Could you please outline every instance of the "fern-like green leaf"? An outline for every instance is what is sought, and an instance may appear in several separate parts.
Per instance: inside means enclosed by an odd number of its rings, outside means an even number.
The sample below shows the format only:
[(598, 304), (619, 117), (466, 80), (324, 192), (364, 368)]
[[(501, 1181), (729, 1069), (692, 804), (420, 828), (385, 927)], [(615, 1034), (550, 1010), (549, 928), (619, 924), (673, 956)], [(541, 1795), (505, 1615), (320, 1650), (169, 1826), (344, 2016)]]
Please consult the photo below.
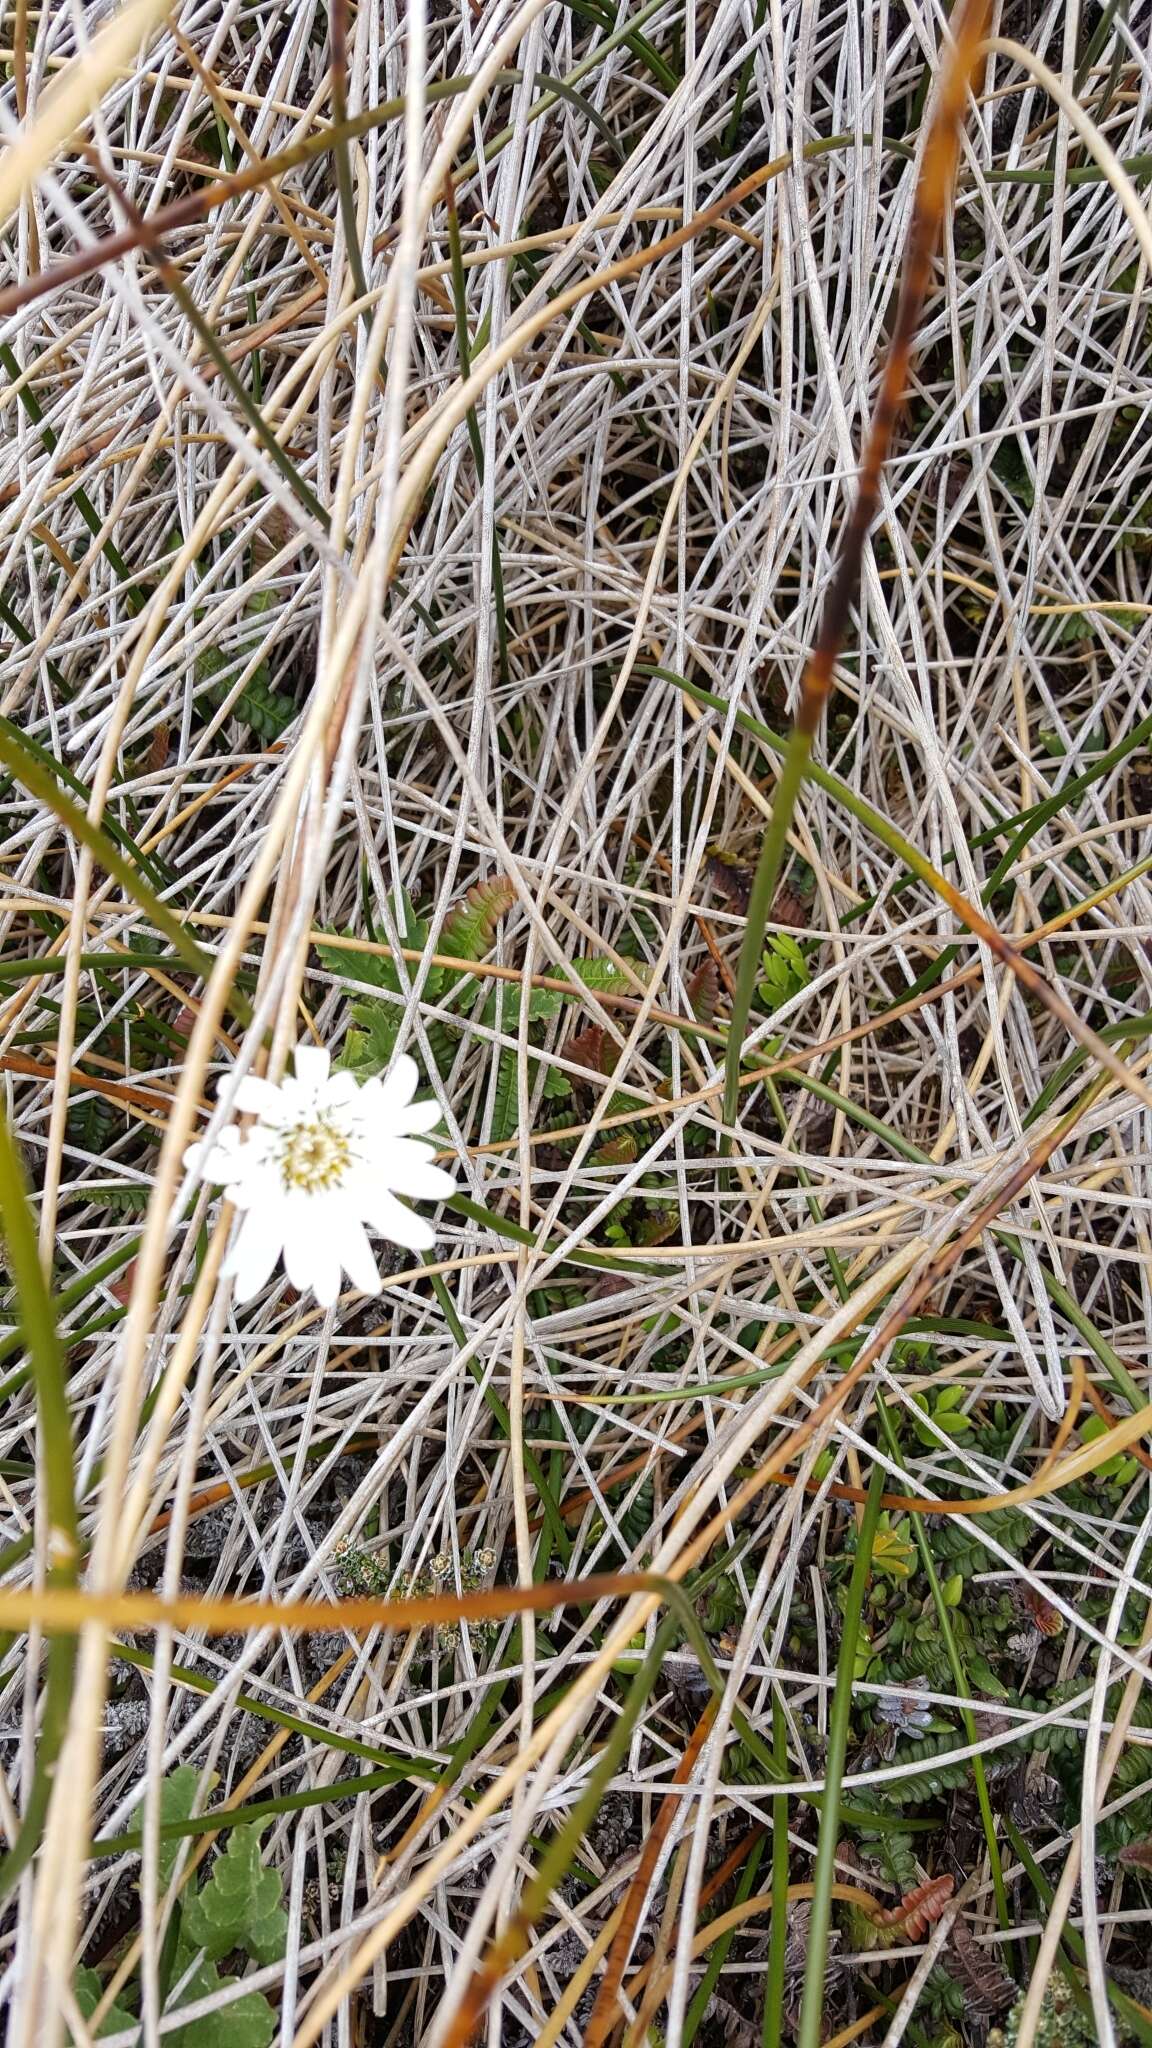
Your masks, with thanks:
[[(402, 995), (402, 984), (396, 963), (388, 953), (368, 953), (343, 947), (337, 942), (317, 945), (319, 957), (327, 970), (343, 979), (380, 989), (398, 997)], [(402, 911), (398, 934), (400, 946), (412, 951), (422, 951), (427, 939), (429, 925), (417, 916), (406, 894), (402, 899)], [(432, 969), (432, 975), (438, 977), (438, 970)]]
[(449, 911), (437, 943), (438, 952), (471, 961), (479, 961), (491, 950), (498, 922), (515, 901), (515, 890), (507, 877), (495, 876), (472, 885), (461, 900)]
[(498, 1060), (491, 1119), (491, 1142), (501, 1142), (514, 1135), (518, 1127), (517, 1056), (511, 1052), (500, 1052)]

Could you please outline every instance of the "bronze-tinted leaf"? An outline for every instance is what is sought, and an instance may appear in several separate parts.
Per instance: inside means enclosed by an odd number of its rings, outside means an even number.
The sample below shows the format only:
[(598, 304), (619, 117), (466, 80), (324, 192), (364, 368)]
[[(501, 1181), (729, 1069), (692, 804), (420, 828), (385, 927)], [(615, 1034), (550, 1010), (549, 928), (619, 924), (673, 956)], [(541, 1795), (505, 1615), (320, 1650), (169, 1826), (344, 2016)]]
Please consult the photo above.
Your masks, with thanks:
[(710, 882), (729, 908), (743, 916), (747, 913), (752, 883), (752, 869), (722, 847), (713, 846), (708, 849), (707, 870)]
[(695, 970), (687, 985), (688, 1000), (693, 1015), (700, 1024), (711, 1024), (715, 1016), (719, 995), (719, 977), (715, 961), (710, 956)]
[(950, 1976), (964, 1987), (966, 2008), (975, 2015), (989, 2017), (1013, 2004), (1018, 1988), (1001, 1963), (995, 1951), (978, 1943), (964, 1919), (958, 1916), (950, 1932), (949, 1943), (941, 1959)]
[(1148, 1870), (1152, 1870), (1152, 1838), (1130, 1843), (1119, 1849), (1117, 1860), (1121, 1865)]
[(785, 885), (778, 890), (769, 914), (769, 924), (805, 929), (809, 922), (809, 907), (797, 892)]
[(1058, 1609), (1034, 1588), (1025, 1582), (1019, 1589), (1020, 1602), (1036, 1628), (1046, 1637), (1056, 1637), (1063, 1632), (1064, 1620)]
[(955, 1888), (954, 1879), (950, 1873), (944, 1873), (907, 1892), (896, 1907), (879, 1910), (874, 1917), (877, 1925), (897, 1931), (910, 1940), (918, 1940), (930, 1925), (940, 1918)]
[(615, 1048), (600, 1025), (588, 1025), (568, 1039), (564, 1048), (565, 1057), (581, 1067), (597, 1073), (611, 1074), (615, 1060)]

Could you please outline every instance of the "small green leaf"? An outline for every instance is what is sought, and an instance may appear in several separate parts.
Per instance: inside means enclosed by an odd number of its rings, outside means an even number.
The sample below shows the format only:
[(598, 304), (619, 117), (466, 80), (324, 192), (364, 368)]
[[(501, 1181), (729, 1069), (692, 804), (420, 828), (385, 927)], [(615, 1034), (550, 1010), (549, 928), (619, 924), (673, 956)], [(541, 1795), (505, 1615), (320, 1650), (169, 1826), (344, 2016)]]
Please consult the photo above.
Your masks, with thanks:
[(759, 983), (759, 993), (762, 1003), (769, 1013), (773, 1013), (806, 987), (811, 979), (805, 954), (800, 944), (789, 933), (779, 933), (770, 938), (762, 956), (762, 978)]
[(983, 1655), (969, 1649), (966, 1653), (966, 1665), (969, 1678), (974, 1686), (982, 1693), (997, 1699), (1007, 1699), (1011, 1696)]
[(216, 1859), (211, 1876), (197, 1896), (185, 1902), (183, 1931), (188, 1941), (214, 1961), (238, 1946), (265, 1963), (283, 1954), (287, 1932), (287, 1917), (281, 1905), (281, 1882), (277, 1873), (262, 1866), (259, 1853), (259, 1827), (252, 1825), (233, 1829), (226, 1851)]
[[(95, 1969), (81, 1968), (76, 1973), (73, 1986), (76, 2003), (82, 2016), (87, 2020), (94, 2011), (104, 1992), (104, 1984)], [(100, 2022), (96, 2039), (136, 2024), (133, 2014), (115, 2001)]]
[[(276, 2028), (276, 2012), (261, 1992), (255, 1991), (241, 1995), (218, 2012), (205, 2015), (164, 2035), (164, 2042), (175, 2048), (268, 2048)], [(201, 1956), (181, 1990), (181, 2005), (190, 2005), (237, 1982), (236, 1978), (220, 1975), (213, 1960)], [(181, 1944), (174, 1979), (179, 1981), (187, 1970), (194, 1951)], [(180, 2016), (178, 2006), (172, 2017)]]
[(889, 1515), (885, 1513), (880, 1516), (873, 1549), (872, 1563), (874, 1568), (892, 1579), (907, 1579), (911, 1574), (915, 1560), (915, 1550), (909, 1535), (909, 1526), (906, 1518), (891, 1524)]
[[(200, 1778), (198, 1770), (190, 1765), (181, 1765), (170, 1772), (161, 1784), (159, 1798), (161, 1827), (187, 1820), (193, 1815)], [(161, 1890), (166, 1889), (170, 1883), (183, 1842), (180, 1837), (161, 1834), (158, 1855), (158, 1866)], [(217, 1781), (211, 1776), (207, 1789)]]

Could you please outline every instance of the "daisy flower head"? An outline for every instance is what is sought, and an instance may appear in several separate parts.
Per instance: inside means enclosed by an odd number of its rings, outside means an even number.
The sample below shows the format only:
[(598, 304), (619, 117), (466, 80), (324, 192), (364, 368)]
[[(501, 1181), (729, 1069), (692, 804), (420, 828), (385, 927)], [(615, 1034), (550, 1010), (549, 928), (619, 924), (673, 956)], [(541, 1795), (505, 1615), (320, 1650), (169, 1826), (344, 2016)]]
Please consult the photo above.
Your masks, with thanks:
[(415, 1060), (400, 1054), (386, 1074), (361, 1083), (349, 1072), (333, 1072), (326, 1049), (297, 1047), (294, 1075), (276, 1084), (250, 1075), (235, 1090), (235, 1108), (256, 1120), (246, 1132), (229, 1123), (212, 1143), (191, 1145), (184, 1164), (202, 1180), (222, 1187), (243, 1218), (222, 1270), (235, 1280), (236, 1299), (247, 1302), (265, 1285), (281, 1255), (289, 1281), (301, 1292), (311, 1290), (323, 1307), (337, 1300), (343, 1271), (358, 1290), (370, 1296), (379, 1292), (380, 1278), (364, 1226), (412, 1252), (431, 1249), (435, 1236), (430, 1224), (397, 1197), (437, 1200), (454, 1191), (453, 1176), (435, 1164), (418, 1137), (440, 1122), (440, 1109), (434, 1101), (413, 1101), (419, 1078)]

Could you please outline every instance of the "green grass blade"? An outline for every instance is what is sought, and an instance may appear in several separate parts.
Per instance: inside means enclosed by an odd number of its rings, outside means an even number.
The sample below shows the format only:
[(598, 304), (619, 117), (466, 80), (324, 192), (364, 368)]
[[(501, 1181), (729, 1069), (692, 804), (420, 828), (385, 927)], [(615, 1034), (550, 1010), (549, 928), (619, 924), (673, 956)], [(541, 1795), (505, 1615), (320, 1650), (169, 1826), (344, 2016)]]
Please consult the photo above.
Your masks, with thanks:
[[(62, 1350), (58, 1339), (56, 1311), (39, 1258), (35, 1221), (16, 1144), (5, 1119), (0, 1116), (0, 1212), (6, 1257), (18, 1289), (36, 1395), (37, 1453), (47, 1519), (47, 1585), (68, 1586), (76, 1584), (80, 1546), (75, 1494), (73, 1441)], [(17, 1838), (0, 1863), (0, 1897), (7, 1896), (36, 1851), (47, 1810), (70, 1707), (76, 1650), (75, 1638), (57, 1635), (48, 1643), (44, 1697), (34, 1772)]]
[(813, 1895), (797, 2048), (820, 2048), (822, 2028), (836, 1849), (839, 1835), (841, 1783), (846, 1762), (853, 1683), (862, 1612), (884, 1487), (884, 1472), (878, 1463), (872, 1470), (847, 1597), (832, 1701), (825, 1761), (825, 1781), (813, 1878)]

